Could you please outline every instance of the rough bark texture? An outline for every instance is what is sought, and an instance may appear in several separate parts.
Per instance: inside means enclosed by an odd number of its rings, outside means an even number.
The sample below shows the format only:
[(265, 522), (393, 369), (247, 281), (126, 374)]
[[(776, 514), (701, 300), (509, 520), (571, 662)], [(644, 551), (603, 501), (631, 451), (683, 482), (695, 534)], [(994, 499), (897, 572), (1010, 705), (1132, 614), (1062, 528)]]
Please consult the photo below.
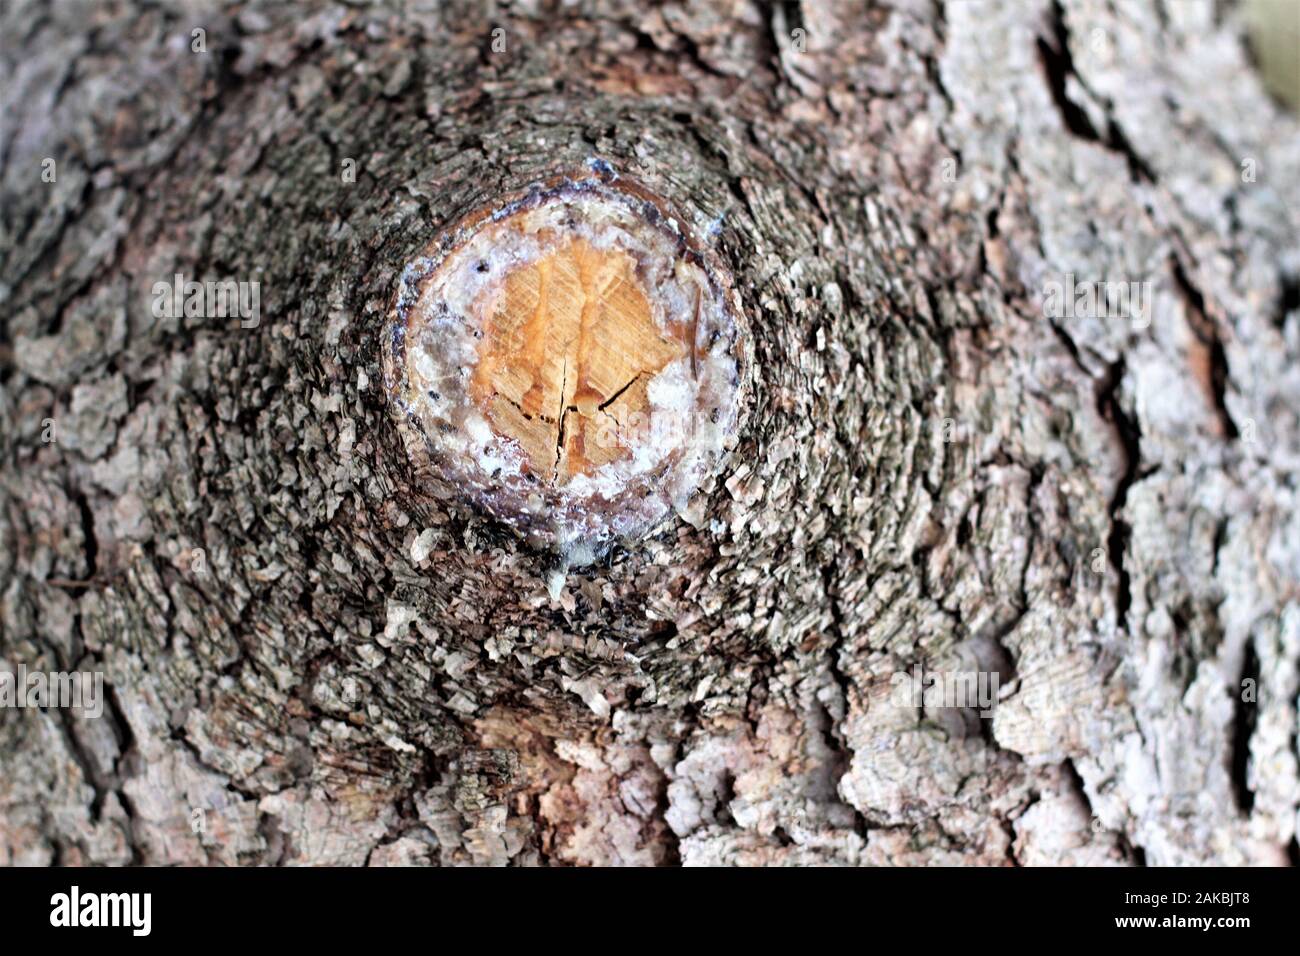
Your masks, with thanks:
[[(469, 3), (369, 4), (6, 3), (0, 10), (0, 303), (0, 655), (9, 667), (104, 670), (111, 688), (104, 718), (0, 710), (0, 863), (1284, 863), (1297, 855), (1297, 664), (1300, 660), (1300, 211), (1300, 128), (1260, 90), (1232, 3), (979, 2)], [(377, 335), (404, 262), (454, 216), (596, 155), (686, 210), (734, 274), (756, 341), (748, 418), (730, 470), (657, 536), (570, 576), (558, 600), (545, 587), (552, 563), (453, 500), (432, 500), (409, 468), (379, 384)], [(1004, 678), (996, 713), (890, 706), (891, 676), (920, 663), (942, 670), (973, 660)], [(262, 322), (154, 317), (150, 289), (174, 275), (261, 281)], [(1153, 282), (1152, 323), (1045, 317), (1043, 287), (1066, 276)]]

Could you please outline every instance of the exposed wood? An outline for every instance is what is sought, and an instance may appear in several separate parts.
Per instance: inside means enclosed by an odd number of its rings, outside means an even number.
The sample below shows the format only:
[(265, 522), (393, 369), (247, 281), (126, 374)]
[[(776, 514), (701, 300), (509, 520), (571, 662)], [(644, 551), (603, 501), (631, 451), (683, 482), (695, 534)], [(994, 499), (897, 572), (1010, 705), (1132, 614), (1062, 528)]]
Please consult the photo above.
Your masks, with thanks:
[(471, 389), (499, 430), (522, 445), (535, 472), (564, 485), (573, 474), (588, 474), (605, 463), (628, 454), (625, 444), (601, 441), (602, 417), (615, 402), (624, 419), (647, 408), (646, 380), (689, 349), (687, 343), (671, 341), (656, 325), (630, 255), (595, 249), (584, 239), (568, 239), (540, 261), (514, 270), (506, 277), (503, 298), (492, 312)]

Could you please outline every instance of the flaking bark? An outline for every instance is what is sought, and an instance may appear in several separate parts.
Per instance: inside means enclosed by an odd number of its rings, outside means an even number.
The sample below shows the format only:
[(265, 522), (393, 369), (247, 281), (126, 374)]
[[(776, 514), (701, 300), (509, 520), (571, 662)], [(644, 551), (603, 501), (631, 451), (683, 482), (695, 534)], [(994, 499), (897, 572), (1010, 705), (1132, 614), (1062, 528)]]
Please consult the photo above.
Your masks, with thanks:
[[(0, 861), (16, 863), (1279, 863), (1297, 855), (1297, 663), (1300, 659), (1300, 212), (1300, 129), (1259, 88), (1231, 5), (990, 2), (435, 4), (370, 5), (6, 3), (0, 11), (0, 303), (0, 656), (12, 667), (103, 670), (111, 687), (105, 718), (0, 710)], [(595, 155), (685, 210), (733, 273), (754, 334), (749, 416), (732, 467), (684, 517), (547, 594), (552, 563), (455, 501), (432, 499), (408, 464), (379, 384), (379, 332), (404, 262), (454, 217)], [(888, 707), (892, 674), (967, 663), (1000, 673), (1005, 692), (993, 715)], [(261, 282), (261, 323), (154, 316), (150, 289), (174, 276)], [(1153, 282), (1151, 323), (1044, 316), (1043, 285), (1065, 278)]]

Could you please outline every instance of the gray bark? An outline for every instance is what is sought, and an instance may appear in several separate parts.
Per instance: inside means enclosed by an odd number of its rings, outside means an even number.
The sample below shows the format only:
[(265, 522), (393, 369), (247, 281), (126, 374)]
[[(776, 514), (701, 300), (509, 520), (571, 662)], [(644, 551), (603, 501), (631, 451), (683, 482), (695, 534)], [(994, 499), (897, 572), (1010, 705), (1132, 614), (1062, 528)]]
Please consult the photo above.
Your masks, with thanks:
[[(367, 5), (6, 3), (0, 13), (0, 443), (0, 659), (15, 667), (105, 672), (106, 715), (0, 709), (0, 863), (488, 863), (1283, 863), (1297, 855), (1297, 664), (1300, 660), (1300, 210), (1300, 126), (1261, 90), (1232, 5), (1189, 3), (901, 2), (446, 4), (416, 1)], [(734, 275), (755, 339), (747, 422), (732, 462), (688, 515), (546, 592), (552, 564), (456, 501), (431, 497), (410, 470), (379, 384), (379, 333), (403, 264), (448, 222), (488, 200), (595, 156), (636, 177), (687, 214)], [(153, 315), (151, 287), (175, 275), (261, 282), (261, 324)], [(998, 672), (1003, 693), (990, 719), (967, 709), (891, 705), (892, 677), (916, 666)], [(1045, 315), (1044, 288), (1067, 278), (1152, 283), (1151, 323)]]

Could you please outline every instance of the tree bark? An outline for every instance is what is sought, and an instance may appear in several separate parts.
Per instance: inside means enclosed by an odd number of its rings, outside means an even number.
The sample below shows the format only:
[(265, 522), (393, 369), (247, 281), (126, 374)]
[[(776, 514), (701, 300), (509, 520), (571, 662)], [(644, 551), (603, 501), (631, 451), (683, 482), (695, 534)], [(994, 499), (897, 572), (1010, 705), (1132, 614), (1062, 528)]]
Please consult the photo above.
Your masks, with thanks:
[[(0, 709), (0, 862), (114, 864), (1283, 863), (1297, 860), (1297, 664), (1300, 660), (1300, 126), (1261, 90), (1232, 4), (1067, 2), (508, 3), (84, 4), (68, 0), (0, 8), (0, 303), (0, 656), (8, 669), (103, 671), (108, 705), (97, 721), (56, 710)], [(403, 267), (449, 221), (596, 156), (680, 209), (733, 275), (754, 347), (744, 426), (729, 464), (680, 517), (547, 591), (555, 556), (531, 549), (458, 499), (433, 496), (409, 463), (380, 383), (381, 331)], [(174, 277), (260, 282), (261, 322), (154, 315), (152, 287)], [(895, 678), (915, 669), (999, 675), (994, 709), (898, 706)], [(1045, 289), (1068, 282), (1150, 282), (1149, 323), (1045, 310)]]

